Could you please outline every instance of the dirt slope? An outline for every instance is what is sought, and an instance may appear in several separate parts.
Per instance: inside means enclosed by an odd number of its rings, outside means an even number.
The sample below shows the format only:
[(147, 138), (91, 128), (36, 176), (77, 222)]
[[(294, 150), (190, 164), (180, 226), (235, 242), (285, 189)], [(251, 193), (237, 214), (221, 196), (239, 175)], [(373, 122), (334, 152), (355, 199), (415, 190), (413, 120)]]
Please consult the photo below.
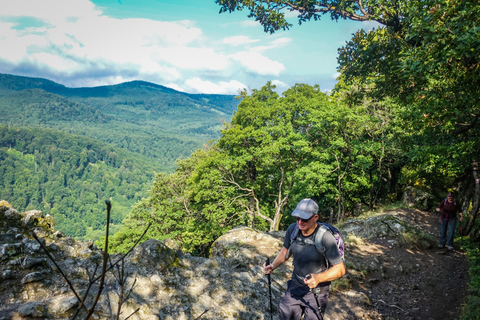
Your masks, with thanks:
[[(354, 291), (365, 294), (365, 303), (355, 306), (349, 305), (349, 300), (341, 290), (333, 294), (330, 299), (331, 303), (327, 311), (327, 320), (340, 319), (436, 320), (455, 319), (458, 315), (467, 292), (468, 274), (468, 266), (465, 255), (456, 244), (456, 249), (452, 251), (434, 248), (421, 250), (409, 248), (405, 246), (396, 245), (396, 239), (383, 238), (367, 241), (363, 244), (350, 247), (354, 255), (361, 258), (361, 265), (365, 268), (366, 276), (360, 276), (353, 271), (347, 271), (348, 276), (352, 279)], [(397, 209), (403, 219), (408, 221), (438, 238), (439, 231), (438, 216), (417, 210)]]

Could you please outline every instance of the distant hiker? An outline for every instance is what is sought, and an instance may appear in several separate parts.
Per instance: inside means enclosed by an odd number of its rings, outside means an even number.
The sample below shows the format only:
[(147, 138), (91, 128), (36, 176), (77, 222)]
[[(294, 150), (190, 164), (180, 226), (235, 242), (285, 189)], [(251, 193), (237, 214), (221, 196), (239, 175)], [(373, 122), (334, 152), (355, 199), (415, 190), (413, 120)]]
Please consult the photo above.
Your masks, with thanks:
[[(343, 260), (343, 254), (339, 250), (336, 238), (331, 232), (324, 232), (321, 242), (324, 249), (324, 255), (320, 252), (315, 243), (317, 233), (321, 228), (321, 224), (317, 223), (318, 217), (318, 205), (311, 199), (303, 199), (298, 204), (292, 215), (296, 218), (297, 222), (290, 225), (287, 230), (282, 249), (272, 263), (263, 265), (264, 274), (269, 274), (287, 260), (291, 251), (293, 255), (293, 262), (294, 268), (291, 280), (287, 282), (287, 290), (280, 303), (280, 320), (300, 320), (304, 313), (304, 320), (323, 319), (329, 295), (330, 282), (341, 277), (345, 274), (345, 268)], [(315, 288), (315, 294), (310, 290)], [(305, 278), (310, 274), (308, 281)], [(291, 238), (295, 234), (295, 239)], [(298, 228), (299, 232), (295, 232)]]
[[(440, 243), (438, 247), (443, 248), (446, 244), (449, 251), (454, 249), (453, 245), (455, 229), (456, 225), (456, 213), (459, 212), (460, 217), (459, 221), (463, 221), (463, 214), (462, 209), (460, 205), (453, 197), (453, 193), (448, 193), (446, 198), (440, 203), (436, 209), (437, 212), (441, 212), (440, 215)], [(447, 233), (447, 228), (448, 230), (448, 236)]]

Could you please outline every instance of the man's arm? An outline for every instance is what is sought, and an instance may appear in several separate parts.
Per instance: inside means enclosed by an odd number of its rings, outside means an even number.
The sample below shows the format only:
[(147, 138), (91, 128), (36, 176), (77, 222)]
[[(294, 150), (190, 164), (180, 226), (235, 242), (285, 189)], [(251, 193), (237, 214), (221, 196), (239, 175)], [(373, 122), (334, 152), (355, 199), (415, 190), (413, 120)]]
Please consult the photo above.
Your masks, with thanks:
[(312, 277), (308, 280), (304, 280), (307, 285), (312, 289), (316, 287), (319, 283), (327, 282), (335, 280), (341, 277), (345, 274), (345, 267), (343, 261), (339, 264), (333, 265), (333, 266), (323, 272), (316, 274), (312, 274)]
[(286, 255), (288, 251), (288, 249), (284, 247), (283, 247), (281, 251), (278, 254), (274, 261), (269, 265), (263, 265), (263, 269), (265, 274), (269, 274), (270, 273), (281, 265), (287, 260)]

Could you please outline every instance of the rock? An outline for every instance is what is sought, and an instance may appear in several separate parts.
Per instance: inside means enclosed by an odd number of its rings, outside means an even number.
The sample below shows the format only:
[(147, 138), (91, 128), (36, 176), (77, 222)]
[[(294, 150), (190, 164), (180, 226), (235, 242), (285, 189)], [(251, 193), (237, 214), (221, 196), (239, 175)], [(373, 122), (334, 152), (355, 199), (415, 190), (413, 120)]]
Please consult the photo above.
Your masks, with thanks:
[(22, 224), (27, 227), (33, 227), (33, 226), (38, 224), (39, 220), (41, 219), (43, 215), (42, 211), (36, 210), (32, 210), (28, 211), (21, 213), (22, 219)]
[(16, 239), (14, 234), (10, 234), (6, 233), (7, 234), (0, 234), (0, 244), (12, 243), (15, 242)]
[(54, 230), (55, 226), (55, 223), (53, 218), (51, 215), (47, 214), (38, 222), (38, 226), (43, 228), (48, 231), (50, 231)]
[(410, 186), (405, 188), (402, 199), (402, 206), (416, 208), (422, 210), (428, 211), (434, 204), (433, 202), (435, 197), (431, 194), (425, 191), (415, 187)]
[(0, 275), (0, 279), (4, 280), (15, 279), (15, 275), (13, 271), (11, 270), (7, 270), (3, 271)]
[(26, 257), (21, 263), (22, 267), (25, 269), (30, 269), (34, 267), (41, 266), (46, 266), (47, 264), (47, 259), (45, 258), (34, 258)]
[(32, 272), (34, 273), (27, 274), (21, 281), (22, 284), (37, 282), (43, 280), (45, 277), (43, 273), (39, 272)]
[(63, 238), (66, 236), (60, 231), (55, 231), (52, 236), (54, 237), (52, 238)]
[[(32, 239), (25, 238), (22, 242), (27, 253), (30, 254), (36, 253), (43, 252), (43, 250), (41, 246), (36, 240)], [(45, 244), (45, 240), (43, 239), (38, 239), (41, 241), (43, 240), (44, 245)]]
[(48, 310), (47, 306), (40, 302), (32, 302), (22, 305), (18, 310), (18, 315), (22, 317), (32, 317), (36, 318), (43, 317), (47, 315), (47, 310)]
[(5, 244), (0, 246), (0, 260), (6, 258), (12, 257), (21, 254), (22, 248), (22, 244), (16, 243), (12, 243), (14, 244)]
[(367, 295), (365, 293), (361, 292), (354, 291), (350, 290), (343, 293), (346, 296), (356, 298), (363, 302), (366, 305), (371, 306), (371, 302)]
[(49, 302), (48, 307), (49, 313), (57, 317), (66, 318), (71, 317), (73, 313), (79, 305), (79, 302), (76, 296), (68, 296), (66, 297), (59, 297), (55, 298)]
[(8, 220), (12, 221), (13, 222), (20, 222), (18, 221), (22, 218), (21, 217), (17, 210), (16, 210), (12, 208), (8, 208), (4, 213), (4, 217)]
[(149, 239), (136, 247), (132, 252), (128, 260), (134, 263), (138, 263), (144, 265), (148, 265), (152, 267), (159, 268), (166, 268), (173, 265), (178, 258), (177, 253), (162, 242), (155, 239)]

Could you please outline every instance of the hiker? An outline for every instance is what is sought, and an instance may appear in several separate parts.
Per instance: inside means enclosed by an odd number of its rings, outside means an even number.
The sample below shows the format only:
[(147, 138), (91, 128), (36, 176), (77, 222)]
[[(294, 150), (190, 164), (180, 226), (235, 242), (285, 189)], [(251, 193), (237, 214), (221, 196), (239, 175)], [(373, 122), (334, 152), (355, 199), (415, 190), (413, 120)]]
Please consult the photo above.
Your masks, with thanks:
[[(318, 205), (311, 199), (302, 199), (292, 214), (297, 221), (288, 227), (285, 237), (283, 247), (271, 264), (263, 266), (264, 273), (269, 274), (281, 265), (289, 258), (290, 251), (293, 255), (293, 263), (294, 269), (291, 279), (287, 283), (287, 290), (280, 303), (280, 320), (300, 320), (304, 314), (304, 320), (323, 319), (329, 296), (330, 282), (341, 277), (345, 274), (345, 268), (342, 256), (337, 245), (337, 241), (331, 232), (325, 232), (322, 241), (325, 253), (320, 253), (315, 244), (315, 236), (320, 226), (317, 222), (318, 218)], [(297, 225), (299, 230), (295, 239), (290, 238)], [(304, 279), (311, 273), (310, 279)], [(310, 290), (315, 288), (315, 294)]]
[[(453, 193), (448, 193), (446, 198), (440, 203), (436, 209), (437, 212), (441, 212), (440, 215), (440, 241), (439, 248), (444, 248), (446, 243), (448, 251), (454, 249), (453, 245), (455, 229), (456, 225), (456, 214), (458, 210), (460, 217), (459, 221), (463, 221), (463, 214), (461, 206), (457, 202), (453, 197)], [(448, 236), (447, 233), (447, 228), (448, 230)]]

